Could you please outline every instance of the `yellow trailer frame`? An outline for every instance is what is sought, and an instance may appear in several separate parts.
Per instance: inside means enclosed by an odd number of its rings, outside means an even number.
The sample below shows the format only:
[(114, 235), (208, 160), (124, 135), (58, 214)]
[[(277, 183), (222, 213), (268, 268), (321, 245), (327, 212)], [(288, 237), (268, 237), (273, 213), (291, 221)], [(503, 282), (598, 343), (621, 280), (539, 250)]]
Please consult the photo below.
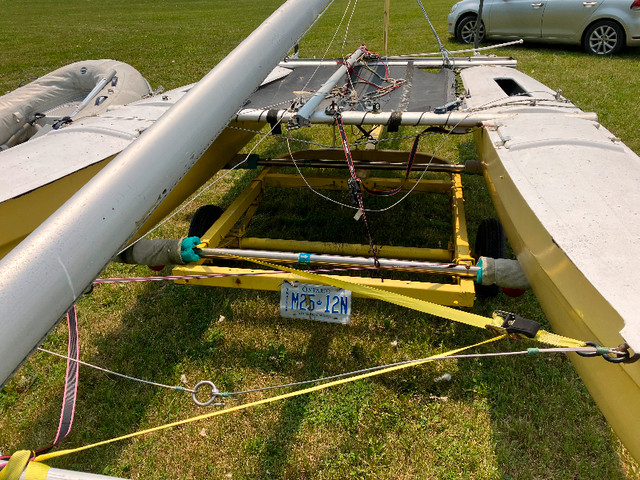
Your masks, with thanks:
[[(247, 230), (267, 188), (305, 188), (309, 185), (318, 190), (348, 190), (345, 178), (305, 176), (306, 183), (299, 175), (279, 173), (279, 167), (269, 167), (264, 168), (200, 239), (209, 248), (219, 248), (250, 249), (373, 257), (369, 245), (247, 237)], [(447, 249), (403, 247), (383, 245), (377, 247), (377, 256), (381, 258), (455, 263), (461, 265), (474, 265), (474, 260), (471, 256), (466, 225), (462, 181), (459, 173), (449, 173), (449, 179), (404, 180), (397, 178), (366, 177), (362, 180), (369, 189), (392, 189), (402, 185), (404, 191), (414, 187), (414, 192), (448, 194), (450, 198), (452, 225), (452, 236)], [(174, 267), (173, 274), (177, 276), (209, 276), (205, 278), (187, 278), (175, 281), (181, 284), (279, 291), (283, 282), (305, 281), (302, 277), (290, 273), (253, 268), (233, 268), (210, 265), (204, 260), (187, 265)], [(436, 283), (428, 281), (414, 281), (361, 277), (357, 280), (363, 284), (444, 305), (463, 307), (473, 306), (475, 296), (474, 279), (456, 275), (450, 283)], [(396, 159), (398, 152), (390, 153), (389, 159)], [(380, 159), (380, 152), (376, 152), (376, 158)]]

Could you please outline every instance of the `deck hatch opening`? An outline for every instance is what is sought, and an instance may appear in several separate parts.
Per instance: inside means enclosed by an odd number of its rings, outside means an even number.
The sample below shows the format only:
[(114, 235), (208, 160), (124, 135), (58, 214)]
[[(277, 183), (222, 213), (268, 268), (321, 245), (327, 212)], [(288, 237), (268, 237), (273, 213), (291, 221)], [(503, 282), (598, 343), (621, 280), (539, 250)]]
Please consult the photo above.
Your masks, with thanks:
[(511, 78), (494, 78), (495, 81), (505, 93), (509, 96), (532, 96), (517, 82)]

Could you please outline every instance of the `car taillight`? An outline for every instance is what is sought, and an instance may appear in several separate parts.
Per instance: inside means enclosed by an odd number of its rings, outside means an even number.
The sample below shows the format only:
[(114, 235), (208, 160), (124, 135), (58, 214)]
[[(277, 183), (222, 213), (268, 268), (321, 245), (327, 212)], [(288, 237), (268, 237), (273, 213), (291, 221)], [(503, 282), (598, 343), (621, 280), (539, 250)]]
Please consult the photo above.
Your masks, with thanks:
[(634, 0), (630, 7), (631, 10), (640, 11), (640, 0)]

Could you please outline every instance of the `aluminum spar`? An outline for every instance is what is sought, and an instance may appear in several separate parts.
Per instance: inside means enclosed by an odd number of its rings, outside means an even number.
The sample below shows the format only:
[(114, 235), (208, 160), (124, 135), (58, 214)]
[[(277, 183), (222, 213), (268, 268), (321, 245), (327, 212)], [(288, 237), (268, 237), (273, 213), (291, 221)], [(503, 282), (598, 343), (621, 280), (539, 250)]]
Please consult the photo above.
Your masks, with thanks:
[(4, 385), (17, 368), (118, 252), (124, 247), (144, 222), (217, 137), (242, 104), (287, 53), (330, 0), (289, 0), (277, 10), (196, 85), (174, 106), (13, 250), (0, 263), (0, 353), (0, 385)]

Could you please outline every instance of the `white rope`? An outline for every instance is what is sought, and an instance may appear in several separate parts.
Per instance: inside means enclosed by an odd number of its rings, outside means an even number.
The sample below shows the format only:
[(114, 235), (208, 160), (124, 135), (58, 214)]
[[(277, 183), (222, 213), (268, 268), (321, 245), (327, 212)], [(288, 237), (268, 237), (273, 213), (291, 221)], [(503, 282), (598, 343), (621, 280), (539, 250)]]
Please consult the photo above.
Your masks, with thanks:
[[(350, 0), (346, 7), (344, 11), (341, 19), (338, 25), (334, 31), (333, 35), (323, 54), (322, 59), (323, 60), (325, 59), (339, 31), (346, 16), (351, 0)], [(311, 76), (302, 89), (303, 93), (307, 88), (312, 79), (314, 78), (320, 68), (322, 61), (318, 65)]]
[[(315, 379), (251, 389), (242, 391), (228, 392), (221, 392), (222, 396), (226, 397), (284, 388), (288, 388), (353, 376), (368, 372), (380, 370), (396, 366), (419, 362), (444, 360), (482, 358), (527, 355), (532, 355), (544, 353), (565, 353), (574, 352), (593, 353), (597, 351), (595, 347), (590, 346), (586, 347), (562, 347), (540, 348), (530, 348), (526, 350), (515, 351), (452, 355), (439, 357), (429, 357), (386, 364)], [(110, 374), (118, 376), (126, 379), (159, 387), (180, 391), (195, 393), (195, 390), (179, 386), (172, 386), (145, 380), (115, 372), (104, 368), (38, 347), (38, 350), (63, 359), (70, 361)]]
[[(447, 52), (451, 54), (475, 52), (487, 50), (525, 43), (522, 39), (517, 40), (478, 48), (478, 49), (465, 49), (459, 50), (449, 51)], [(406, 54), (391, 56), (387, 58), (390, 60), (400, 58), (414, 57), (435, 56), (441, 56), (443, 52), (428, 52), (430, 53), (424, 53)]]
[(452, 62), (453, 58), (449, 51), (444, 47), (435, 29), (430, 20), (421, 0), (416, 0), (422, 12), (434, 35), (439, 47), (440, 52), (442, 56), (444, 66), (454, 66)]
[[(516, 105), (520, 104), (529, 105), (534, 100), (536, 103), (548, 101), (559, 101), (554, 99), (554, 100), (535, 99), (522, 96), (506, 96), (500, 99), (493, 100), (475, 108), (467, 110), (467, 114), (456, 123), (451, 125), (451, 129), (436, 147), (432, 154), (431, 158), (412, 187), (398, 200), (394, 203), (386, 207), (378, 209), (364, 209), (366, 212), (379, 213), (387, 211), (394, 208), (406, 199), (417, 188), (419, 183), (424, 177), (433, 161), (433, 159), (438, 153), (447, 139), (458, 126), (471, 115), (477, 112), (486, 110), (495, 106)], [(358, 211), (359, 207), (340, 202), (322, 194), (311, 187), (298, 167), (289, 146), (289, 153), (300, 175), (311, 191), (325, 199), (340, 206)], [(573, 108), (573, 105), (566, 105), (565, 108)], [(536, 93), (548, 93), (543, 90)], [(537, 92), (527, 92), (531, 94)], [(411, 137), (416, 137), (416, 134)]]
[[(411, 188), (398, 201), (387, 207), (376, 209), (364, 208), (364, 212), (369, 212), (378, 213), (387, 211), (395, 207), (407, 198), (417, 187), (419, 183), (424, 177), (435, 157), (442, 146), (453, 130), (472, 113), (470, 113), (453, 126), (452, 125), (452, 130), (448, 132), (437, 147), (417, 180)], [(287, 139), (287, 144), (291, 158), (299, 174), (309, 189), (317, 195), (327, 200), (340, 206), (359, 211), (360, 207), (343, 203), (333, 199), (317, 191), (309, 184), (299, 168), (295, 160)]]
[[(349, 28), (358, 2), (358, 0), (354, 0), (353, 7), (351, 11), (351, 14), (347, 23), (341, 49), (341, 53), (342, 59), (346, 62), (345, 54), (344, 53), (344, 49), (347, 41)], [(348, 3), (347, 8), (348, 10), (350, 3), (351, 5), (351, 0), (349, 0), (349, 5)]]

